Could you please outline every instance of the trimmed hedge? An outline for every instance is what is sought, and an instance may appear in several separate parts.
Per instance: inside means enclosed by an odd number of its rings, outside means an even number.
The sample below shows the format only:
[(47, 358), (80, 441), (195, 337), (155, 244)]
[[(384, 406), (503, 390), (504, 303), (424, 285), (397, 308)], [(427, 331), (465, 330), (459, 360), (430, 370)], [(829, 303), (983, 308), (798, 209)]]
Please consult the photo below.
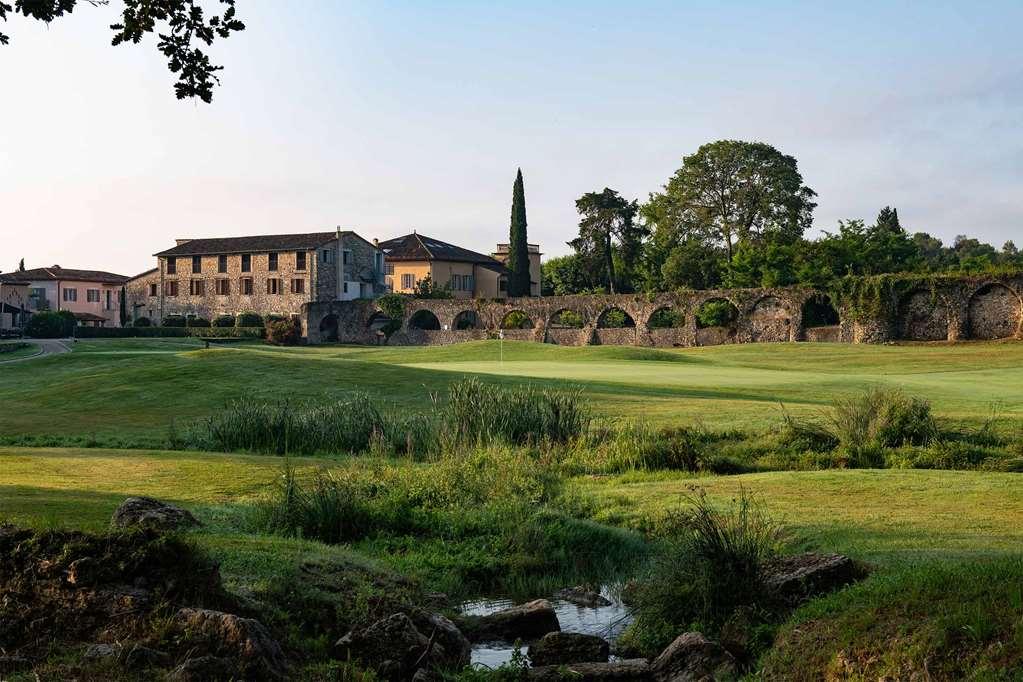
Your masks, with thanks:
[(116, 328), (94, 327), (78, 327), (76, 331), (76, 336), (83, 339), (92, 338), (179, 338), (194, 337), (260, 339), (264, 337), (265, 331), (263, 327), (212, 328), (154, 327), (139, 327)]

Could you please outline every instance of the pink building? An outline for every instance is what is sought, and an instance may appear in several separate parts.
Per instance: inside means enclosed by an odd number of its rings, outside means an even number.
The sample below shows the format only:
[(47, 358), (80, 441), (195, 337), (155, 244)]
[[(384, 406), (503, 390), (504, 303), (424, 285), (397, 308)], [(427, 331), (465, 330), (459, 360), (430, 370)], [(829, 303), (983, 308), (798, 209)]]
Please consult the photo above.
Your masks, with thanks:
[(80, 325), (115, 327), (120, 327), (120, 300), (122, 289), (129, 278), (121, 275), (99, 271), (69, 269), (56, 266), (0, 274), (0, 281), (27, 283), (28, 292), (27, 309), (30, 313), (46, 310), (58, 311), (65, 310), (72, 312)]

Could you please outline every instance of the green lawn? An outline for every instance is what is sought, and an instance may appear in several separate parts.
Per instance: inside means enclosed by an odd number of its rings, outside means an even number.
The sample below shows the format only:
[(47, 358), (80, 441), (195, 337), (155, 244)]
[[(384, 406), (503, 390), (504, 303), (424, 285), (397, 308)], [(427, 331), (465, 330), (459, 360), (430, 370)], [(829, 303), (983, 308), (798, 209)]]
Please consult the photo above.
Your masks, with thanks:
[(500, 383), (532, 382), (555, 387), (581, 387), (599, 415), (681, 424), (699, 421), (711, 426), (757, 428), (778, 421), (781, 402), (792, 413), (816, 413), (835, 398), (878, 383), (894, 383), (931, 400), (938, 415), (976, 423), (988, 417), (996, 407), (1003, 418), (1018, 421), (1023, 414), (1023, 343), (977, 343), (954, 345), (877, 346), (826, 344), (761, 344), (689, 349), (652, 349), (632, 347), (562, 347), (524, 342), (503, 342), (503, 362), (498, 341), (476, 342), (445, 347), (378, 348), (336, 347), (277, 348), (255, 343), (202, 350), (199, 342), (188, 339), (80, 340), (73, 353), (0, 367), (0, 435), (49, 435), (114, 436), (159, 445), (172, 419), (179, 424), (210, 414), (229, 399), (246, 396), (272, 400), (317, 400), (364, 391), (397, 410), (428, 410), (432, 393), (442, 392), (449, 383), (469, 374)]
[[(33, 356), (39, 353), (39, 345), (26, 342), (0, 342), (0, 365), (6, 361), (14, 360)], [(8, 350), (2, 353), (4, 346), (25, 346), (12, 350)]]

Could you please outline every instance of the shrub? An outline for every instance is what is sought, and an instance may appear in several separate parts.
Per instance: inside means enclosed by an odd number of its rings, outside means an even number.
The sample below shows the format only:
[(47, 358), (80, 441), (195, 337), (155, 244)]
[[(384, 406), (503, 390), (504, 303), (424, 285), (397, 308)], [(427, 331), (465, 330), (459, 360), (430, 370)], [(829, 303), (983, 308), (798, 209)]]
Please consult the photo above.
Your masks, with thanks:
[(71, 336), (76, 324), (73, 314), (68, 311), (41, 311), (32, 315), (26, 326), (26, 334), (31, 337), (38, 338), (59, 338)]
[(268, 342), (275, 345), (284, 345), (282, 346), (296, 345), (300, 339), (300, 327), (297, 320), (287, 319), (271, 319), (268, 315), (268, 320), (266, 324), (266, 337)]
[(737, 311), (734, 305), (727, 301), (721, 300), (711, 300), (702, 304), (697, 310), (695, 314), (698, 326), (702, 328), (711, 327), (728, 327), (732, 325), (737, 318)]
[(678, 328), (684, 326), (684, 315), (676, 310), (668, 308), (661, 308), (653, 313), (650, 318), (647, 325), (649, 329)]
[(236, 326), (236, 320), (234, 316), (226, 314), (221, 314), (213, 319), (212, 326), (219, 328), (228, 328)]
[(443, 413), (443, 428), (445, 436), (457, 442), (488, 442), (499, 440), (513, 444), (545, 441), (564, 442), (583, 434), (589, 422), (588, 412), (579, 392), (563, 393), (532, 387), (501, 388), (472, 378), (452, 384), (449, 389), (448, 400)]
[(162, 321), (162, 326), (178, 328), (186, 326), (186, 319), (181, 315), (166, 315)]
[(688, 506), (665, 516), (659, 530), (664, 544), (646, 576), (639, 582), (635, 592), (636, 621), (632, 638), (651, 654), (663, 648), (679, 633), (689, 629), (697, 629), (711, 637), (717, 636), (725, 625), (746, 614), (755, 614), (769, 606), (769, 595), (762, 581), (762, 567), (775, 555), (781, 540), (781, 530), (751, 493), (740, 487), (738, 496), (727, 510), (714, 509), (702, 490), (687, 498)]
[(192, 328), (208, 328), (212, 325), (208, 319), (198, 316), (192, 316), (187, 318), (186, 322), (186, 326)]
[(581, 314), (571, 310), (562, 310), (552, 322), (552, 326), (557, 326), (580, 329), (585, 325)]
[(523, 311), (515, 310), (508, 313), (503, 320), (500, 328), (509, 330), (520, 329), (528, 329), (532, 328), (532, 323), (526, 314)]
[(390, 293), (379, 297), (376, 301), (377, 307), (390, 319), (399, 323), (404, 319), (404, 304), (407, 297), (400, 294)]
[(147, 328), (152, 326), (152, 322), (149, 318), (144, 316), (141, 316), (133, 321), (132, 326), (136, 328)]
[(921, 398), (909, 397), (899, 389), (889, 388), (872, 388), (855, 397), (836, 401), (830, 415), (831, 430), (834, 437), (839, 441), (853, 466), (881, 466), (884, 461), (883, 449), (907, 445), (925, 445), (933, 439), (938, 431), (929, 402)]
[(601, 319), (601, 324), (603, 328), (619, 328), (632, 327), (634, 325), (625, 312), (617, 308), (613, 308), (604, 313)]
[(248, 311), (239, 314), (236, 319), (236, 326), (241, 327), (260, 327), (264, 326), (264, 322), (262, 316), (254, 312)]

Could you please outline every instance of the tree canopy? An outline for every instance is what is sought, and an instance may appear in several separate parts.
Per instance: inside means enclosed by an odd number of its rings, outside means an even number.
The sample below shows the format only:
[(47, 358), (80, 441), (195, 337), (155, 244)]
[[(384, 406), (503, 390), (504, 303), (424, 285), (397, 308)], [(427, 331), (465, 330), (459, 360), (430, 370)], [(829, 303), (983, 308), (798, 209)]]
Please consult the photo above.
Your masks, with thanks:
[(635, 268), (641, 253), (643, 237), (647, 234), (645, 228), (635, 222), (639, 209), (637, 200), (629, 201), (610, 188), (601, 191), (586, 193), (576, 201), (576, 208), (581, 217), (578, 237), (569, 243), (575, 250), (587, 269), (596, 275), (598, 286), (612, 292), (632, 289)]
[[(207, 103), (212, 101), (213, 86), (220, 84), (216, 73), (224, 68), (212, 63), (204, 50), (218, 38), (227, 38), (232, 33), (244, 30), (245, 24), (236, 17), (235, 0), (219, 0), (219, 4), (224, 6), (223, 13), (207, 12), (200, 0), (121, 0), (124, 4), (120, 22), (111, 25), (113, 46), (128, 42), (138, 44), (148, 33), (156, 33), (159, 39), (156, 47), (167, 59), (169, 70), (178, 76), (174, 88), (177, 99), (198, 98)], [(0, 21), (7, 21), (9, 16), (19, 14), (48, 24), (71, 13), (82, 3), (94, 6), (107, 5), (109, 0), (15, 0), (13, 5), (0, 0)], [(0, 45), (8, 45), (11, 37), (0, 32)]]
[(508, 295), (514, 297), (529, 296), (531, 292), (531, 280), (528, 248), (527, 225), (523, 177), (519, 168), (513, 187), (513, 195), (509, 239), (509, 255), (507, 265), (510, 272), (508, 279)]

